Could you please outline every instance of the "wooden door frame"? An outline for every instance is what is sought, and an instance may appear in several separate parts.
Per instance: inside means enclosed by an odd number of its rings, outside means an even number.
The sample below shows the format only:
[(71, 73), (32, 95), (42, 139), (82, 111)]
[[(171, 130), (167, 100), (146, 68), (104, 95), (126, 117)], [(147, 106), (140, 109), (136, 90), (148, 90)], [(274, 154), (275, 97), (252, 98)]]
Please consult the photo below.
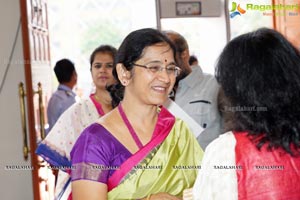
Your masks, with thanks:
[(24, 65), (25, 79), (26, 97), (27, 101), (26, 100), (27, 107), (29, 142), (30, 152), (31, 164), (33, 168), (32, 173), (32, 182), (33, 194), (34, 200), (39, 200), (41, 195), (39, 188), (39, 184), (40, 180), (38, 172), (39, 166), (37, 157), (35, 151), (37, 147), (36, 132), (35, 128), (34, 107), (33, 99), (34, 95), (32, 80), (31, 66), (30, 43), (29, 34), (29, 30), (28, 26), (29, 24), (27, 12), (27, 0), (20, 0), (21, 18), (22, 31), (23, 47)]

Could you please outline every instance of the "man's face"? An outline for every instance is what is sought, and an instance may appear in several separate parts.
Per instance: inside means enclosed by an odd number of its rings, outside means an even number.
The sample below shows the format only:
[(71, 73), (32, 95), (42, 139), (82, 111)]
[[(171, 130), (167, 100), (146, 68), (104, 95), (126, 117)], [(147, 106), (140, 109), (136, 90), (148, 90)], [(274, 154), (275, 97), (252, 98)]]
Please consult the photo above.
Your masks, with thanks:
[[(192, 71), (188, 61), (189, 61), (189, 51), (190, 50), (186, 49), (180, 52), (178, 50), (180, 48), (176, 47), (177, 51), (176, 54), (176, 60), (177, 66), (181, 68), (181, 72), (176, 78), (175, 88), (177, 86), (178, 82), (184, 78)], [(174, 42), (175, 46), (179, 44), (176, 44), (180, 36), (178, 34), (171, 32), (167, 32), (166, 34), (170, 40)]]
[(181, 71), (181, 72), (176, 78), (176, 83), (177, 83), (184, 78), (189, 74), (191, 70), (187, 59), (184, 59), (189, 56), (186, 55), (184, 55), (189, 53), (185, 52), (186, 51), (188, 51), (186, 50), (183, 52), (181, 52), (181, 54), (178, 52), (177, 51), (176, 58), (176, 62), (178, 67), (180, 67)]

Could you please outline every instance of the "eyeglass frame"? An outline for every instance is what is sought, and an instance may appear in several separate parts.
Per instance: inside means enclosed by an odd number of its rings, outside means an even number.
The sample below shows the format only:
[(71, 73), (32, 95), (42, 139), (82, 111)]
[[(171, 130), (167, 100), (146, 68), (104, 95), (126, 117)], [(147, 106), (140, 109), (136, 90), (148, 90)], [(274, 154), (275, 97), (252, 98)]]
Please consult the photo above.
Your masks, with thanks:
[[(157, 70), (159, 71), (152, 72), (154, 71), (151, 71), (150, 67), (146, 66), (147, 65), (142, 65), (134, 63), (131, 63), (131, 65), (132, 65), (144, 68), (150, 71), (155, 74), (155, 73), (163, 71), (163, 69), (165, 69), (167, 74), (170, 75), (173, 73), (168, 72), (167, 66), (165, 67), (159, 66), (161, 67)], [(181, 72), (181, 71), (180, 67), (179, 67), (174, 64), (171, 64), (175, 66), (174, 76), (177, 77)]]

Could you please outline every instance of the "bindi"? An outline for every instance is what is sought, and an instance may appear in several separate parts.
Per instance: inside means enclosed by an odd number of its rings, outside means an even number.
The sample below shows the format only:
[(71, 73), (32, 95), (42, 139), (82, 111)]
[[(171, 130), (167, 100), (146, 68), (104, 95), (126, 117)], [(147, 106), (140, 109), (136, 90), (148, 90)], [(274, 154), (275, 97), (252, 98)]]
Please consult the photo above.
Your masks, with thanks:
[(169, 60), (165, 59), (165, 63), (167, 63), (167, 61)]

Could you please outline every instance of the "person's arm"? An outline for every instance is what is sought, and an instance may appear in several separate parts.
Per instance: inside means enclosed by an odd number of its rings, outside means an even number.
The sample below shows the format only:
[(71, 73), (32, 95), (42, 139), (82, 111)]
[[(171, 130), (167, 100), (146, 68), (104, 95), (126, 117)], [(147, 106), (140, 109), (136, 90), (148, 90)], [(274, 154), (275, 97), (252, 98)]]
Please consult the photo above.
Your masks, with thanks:
[(205, 152), (199, 172), (195, 183), (193, 187), (193, 200), (199, 200), (224, 199), (237, 200), (237, 180), (236, 173), (235, 169), (229, 169), (225, 168), (235, 166), (235, 147), (236, 141), (234, 136), (231, 131), (223, 134), (216, 139), (210, 144), (208, 146)]
[(71, 152), (72, 170), (71, 169), (72, 189), (72, 195), (74, 200), (107, 200), (107, 183), (110, 171), (105, 169), (108, 169), (110, 165), (110, 159), (112, 150), (106, 147), (108, 145), (104, 145), (106, 141), (105, 138), (106, 138), (100, 125), (92, 124), (85, 129), (79, 137), (74, 146)]
[(56, 95), (55, 93), (54, 93), (51, 98), (48, 104), (47, 111), (47, 115), (49, 127), (47, 131), (50, 132), (53, 127), (59, 118), (61, 114), (61, 104), (60, 100)]
[(107, 185), (103, 183), (94, 181), (84, 180), (78, 180), (72, 182), (72, 199), (75, 200), (107, 200)]

